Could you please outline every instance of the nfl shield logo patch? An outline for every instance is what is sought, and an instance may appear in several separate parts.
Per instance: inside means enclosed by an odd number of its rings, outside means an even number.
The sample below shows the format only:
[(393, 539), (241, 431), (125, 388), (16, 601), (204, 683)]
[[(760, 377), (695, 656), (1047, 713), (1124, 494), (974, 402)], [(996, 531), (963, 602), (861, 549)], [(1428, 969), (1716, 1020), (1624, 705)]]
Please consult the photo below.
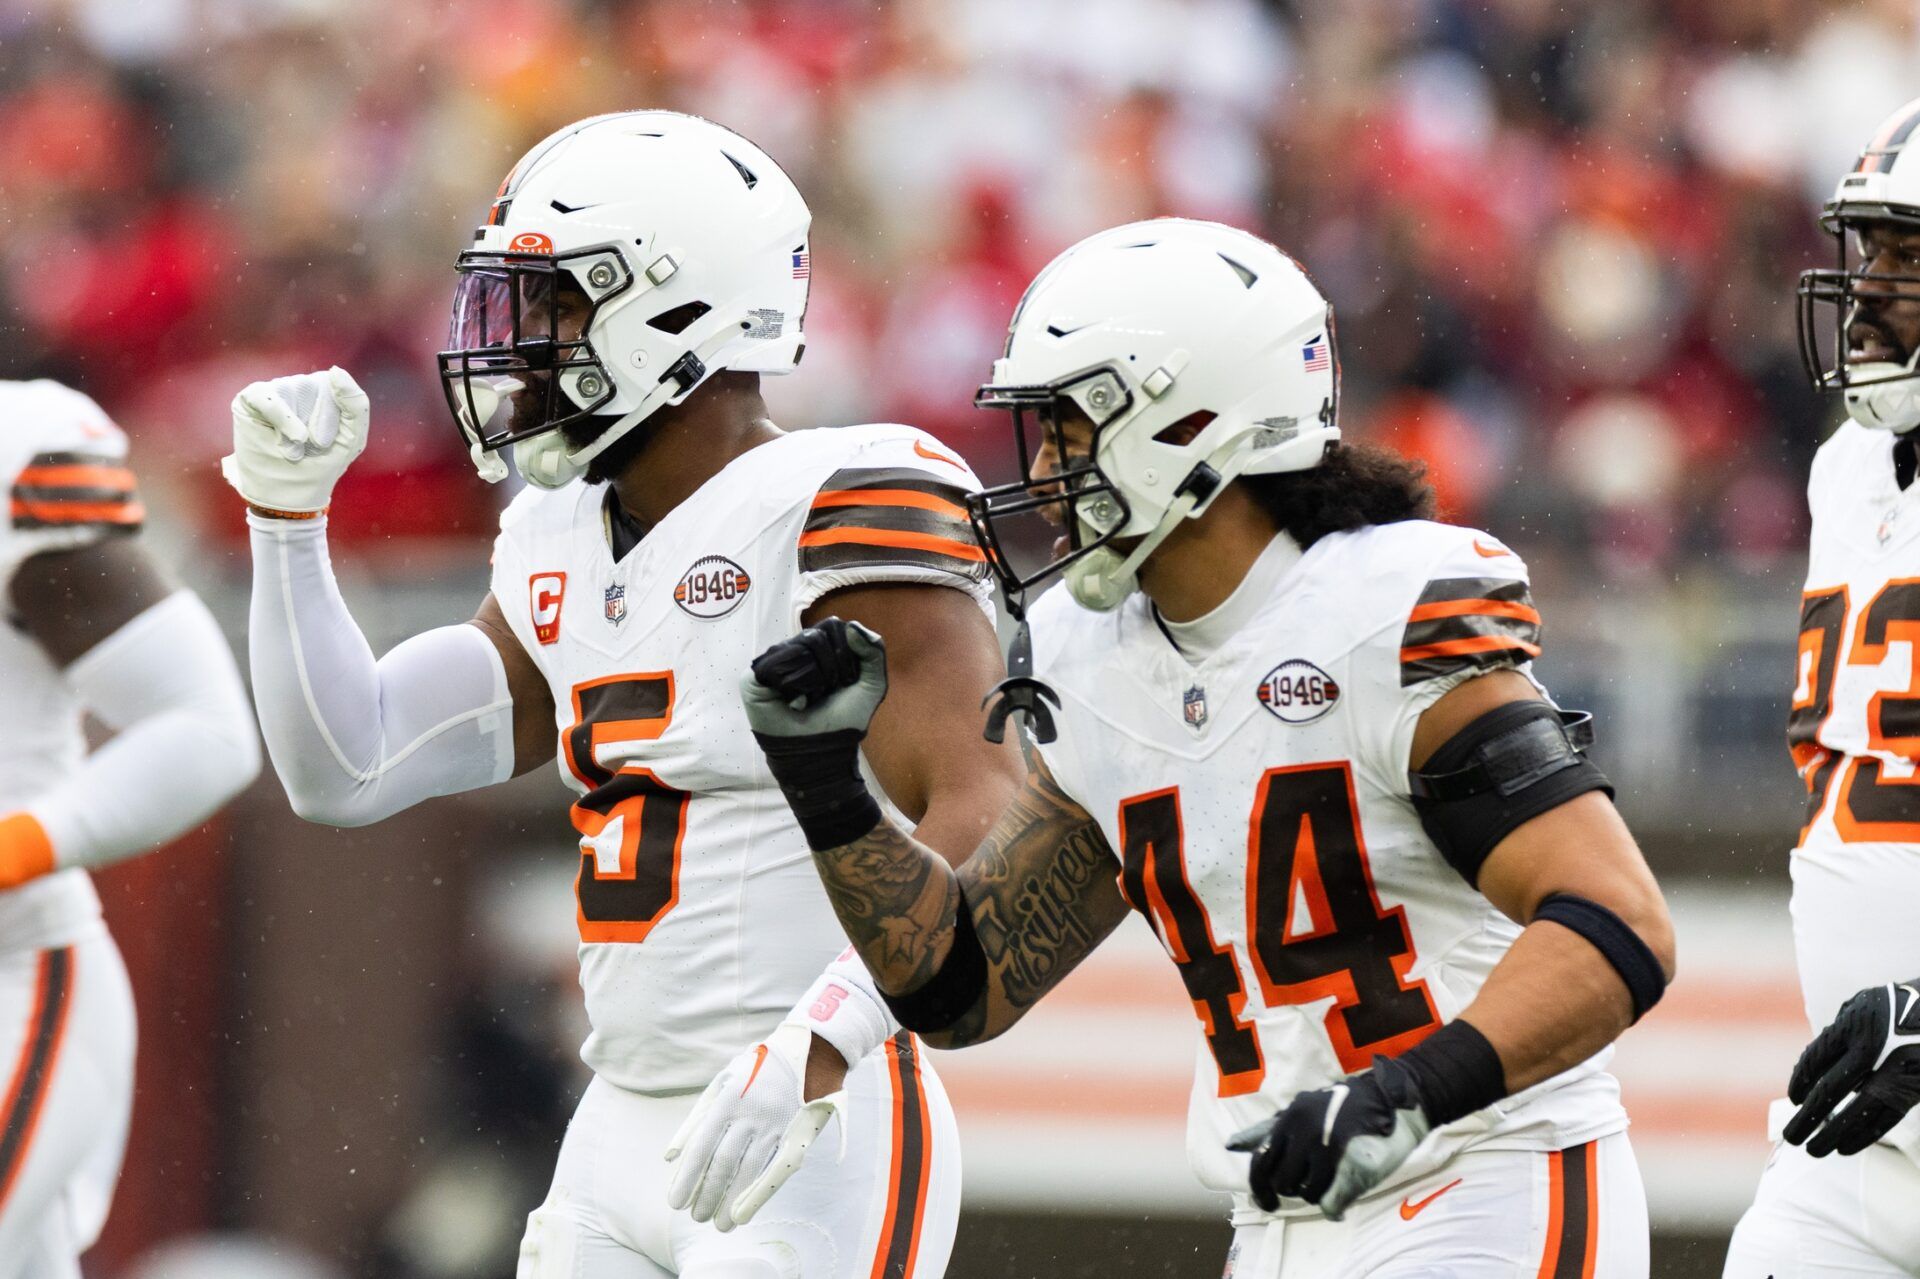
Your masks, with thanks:
[(1208, 718), (1205, 690), (1197, 685), (1189, 688), (1184, 694), (1183, 705), (1184, 718), (1187, 725), (1196, 730), (1203, 728)]
[(627, 612), (624, 583), (607, 586), (604, 595), (605, 617), (608, 622), (616, 626), (623, 622)]

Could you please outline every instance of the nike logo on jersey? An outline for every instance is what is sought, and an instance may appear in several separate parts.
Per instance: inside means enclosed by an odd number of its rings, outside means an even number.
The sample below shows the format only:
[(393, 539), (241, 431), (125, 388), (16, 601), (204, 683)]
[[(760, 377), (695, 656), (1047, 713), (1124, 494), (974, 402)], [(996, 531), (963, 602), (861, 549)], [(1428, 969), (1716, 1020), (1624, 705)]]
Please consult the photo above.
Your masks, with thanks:
[(1496, 543), (1489, 545), (1476, 538), (1472, 544), (1474, 549), (1480, 556), (1488, 558), (1495, 558), (1511, 556), (1512, 552), (1503, 546)]
[(941, 462), (964, 471), (965, 467), (956, 459), (936, 451), (928, 449), (920, 442), (916, 440), (913, 444), (913, 450), (915, 454), (921, 457)]
[(1398, 1209), (1403, 1220), (1410, 1221), (1441, 1196), (1460, 1184), (1462, 1179), (1456, 1180), (1440, 1188), (1416, 1202), (1410, 1198), (1403, 1201)]

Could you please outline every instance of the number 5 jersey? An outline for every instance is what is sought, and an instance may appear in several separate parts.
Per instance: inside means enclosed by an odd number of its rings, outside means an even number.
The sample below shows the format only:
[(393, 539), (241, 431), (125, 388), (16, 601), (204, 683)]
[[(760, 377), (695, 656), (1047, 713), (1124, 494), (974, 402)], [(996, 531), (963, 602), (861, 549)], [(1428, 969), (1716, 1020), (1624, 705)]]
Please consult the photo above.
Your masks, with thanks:
[[(1236, 1193), (1236, 1221), (1260, 1216), (1246, 1195), (1246, 1158), (1225, 1149), (1231, 1133), (1282, 1108), (1293, 1097), (1411, 1047), (1467, 1006), (1521, 930), (1460, 877), (1426, 835), (1409, 800), (1408, 757), (1418, 716), (1453, 686), (1495, 667), (1527, 668), (1541, 636), (1523, 562), (1496, 540), (1469, 529), (1416, 520), (1327, 535), (1303, 552), (1281, 534), (1230, 599), (1191, 631), (1228, 616), (1231, 631), (1195, 645), (1187, 628), (1164, 625), (1142, 593), (1107, 615), (1080, 609), (1063, 589), (1049, 592), (1032, 609), (1036, 672), (1063, 697), (1057, 740), (1039, 749), (1058, 783), (1098, 821), (1120, 859), (1119, 885), (1177, 964), (1203, 1031), (1189, 1120), (1189, 1159), (1206, 1186)], [(1376, 1195), (1426, 1175), (1464, 1148), (1554, 1151), (1625, 1129), (1626, 1119), (1602, 1055), (1436, 1132)]]
[(797, 631), (803, 611), (830, 591), (870, 583), (931, 585), (964, 590), (992, 615), (984, 558), (971, 538), (962, 502), (978, 482), (943, 446), (907, 426), (862, 426), (790, 433), (737, 457), (622, 555), (615, 554), (608, 488), (577, 483), (551, 493), (528, 488), (504, 512), (494, 554), (492, 590), (520, 641), (547, 678), (556, 707), (562, 779), (579, 795), (570, 812), (581, 843), (576, 886), (581, 975), (592, 1031), (582, 1055), (598, 1075), (630, 1091), (700, 1089), (742, 1048), (768, 1033), (845, 943), (803, 837), (749, 732), (737, 686), (753, 657)]

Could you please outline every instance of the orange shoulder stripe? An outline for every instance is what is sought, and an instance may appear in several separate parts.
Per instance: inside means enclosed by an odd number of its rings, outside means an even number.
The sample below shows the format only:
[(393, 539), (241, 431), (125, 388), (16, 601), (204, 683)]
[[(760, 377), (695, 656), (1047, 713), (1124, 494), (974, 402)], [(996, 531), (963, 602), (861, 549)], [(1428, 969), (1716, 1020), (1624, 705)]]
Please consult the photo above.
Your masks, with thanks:
[(963, 507), (933, 495), (909, 489), (857, 489), (853, 490), (822, 490), (811, 503), (812, 509), (865, 505), (883, 505), (915, 508), (934, 512), (965, 520), (968, 514)]
[(126, 467), (83, 464), (29, 466), (18, 473), (15, 484), (23, 486), (50, 487), (81, 487), (134, 489), (137, 482), (133, 471)]
[(985, 554), (977, 545), (928, 534), (856, 527), (803, 532), (797, 545), (803, 547), (849, 544), (919, 550), (977, 562), (985, 562)]
[(1480, 598), (1448, 600), (1418, 605), (1409, 615), (1409, 624), (1464, 615), (1498, 616), (1509, 617), (1539, 625), (1541, 621), (1540, 614), (1533, 608), (1517, 602)]
[(1541, 651), (1538, 646), (1513, 636), (1492, 635), (1474, 637), (1403, 648), (1399, 651), (1402, 664), (1415, 662), (1434, 657), (1452, 656), (1512, 649), (1518, 650), (1530, 657), (1537, 657)]
[(145, 510), (140, 502), (129, 497), (123, 500), (99, 502), (25, 500), (16, 497), (11, 504), (11, 516), (15, 521), (24, 519), (53, 524), (105, 523), (130, 526), (140, 524), (145, 518)]

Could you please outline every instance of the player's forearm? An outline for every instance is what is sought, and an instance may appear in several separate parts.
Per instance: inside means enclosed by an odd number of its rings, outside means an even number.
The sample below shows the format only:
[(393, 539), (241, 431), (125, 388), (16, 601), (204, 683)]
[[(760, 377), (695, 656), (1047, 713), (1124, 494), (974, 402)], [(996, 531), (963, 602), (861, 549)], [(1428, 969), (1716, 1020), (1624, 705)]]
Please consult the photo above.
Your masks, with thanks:
[(10, 817), (0, 818), (0, 889), (60, 868), (104, 866), (152, 849), (204, 821), (256, 777), (261, 762), (253, 722), (234, 662), (215, 622), (198, 598), (183, 590), (142, 613), (67, 668), (66, 677), (92, 714), (118, 732), (53, 788)]
[(249, 516), (255, 567), (249, 643), (255, 695), (270, 757), (296, 812), (310, 820), (344, 826), (368, 824), (426, 799), (506, 780), (513, 765), (512, 702), (499, 654), (483, 633), (467, 624), (441, 628), (406, 641), (378, 662), (343, 602), (328, 562), (324, 520), (286, 521)]
[(955, 873), (941, 856), (885, 819), (870, 831), (847, 844), (814, 852), (815, 864), (841, 925), (882, 993), (903, 996), (923, 986), (938, 970), (952, 944), (959, 893)]
[(1550, 922), (1539, 922), (1527, 928), (1493, 970), (1481, 990), (1461, 1015), (1486, 1037), (1500, 1058), (1508, 1093), (1517, 1092), (1568, 1070), (1608, 1046), (1634, 1022), (1633, 1004), (1618, 974), (1585, 939)]

